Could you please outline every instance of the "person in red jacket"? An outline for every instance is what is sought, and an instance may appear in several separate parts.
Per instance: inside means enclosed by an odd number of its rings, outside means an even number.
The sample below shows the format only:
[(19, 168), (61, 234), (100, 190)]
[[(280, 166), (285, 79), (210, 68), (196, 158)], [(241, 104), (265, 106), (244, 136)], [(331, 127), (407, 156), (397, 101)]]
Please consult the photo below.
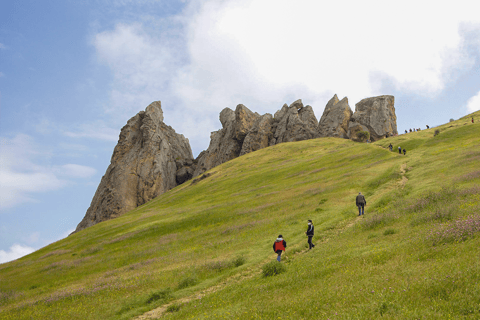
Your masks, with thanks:
[(281, 255), (284, 250), (285, 252), (285, 250), (287, 246), (286, 242), (283, 238), (282, 235), (279, 235), (273, 245), (273, 249), (277, 254), (277, 261), (280, 262), (281, 260)]

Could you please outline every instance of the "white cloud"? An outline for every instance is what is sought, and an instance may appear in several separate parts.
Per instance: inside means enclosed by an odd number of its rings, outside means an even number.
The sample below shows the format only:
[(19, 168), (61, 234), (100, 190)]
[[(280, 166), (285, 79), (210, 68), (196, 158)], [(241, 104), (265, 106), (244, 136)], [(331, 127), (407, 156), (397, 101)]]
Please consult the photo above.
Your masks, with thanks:
[(67, 164), (61, 166), (58, 171), (59, 174), (65, 176), (73, 178), (89, 178), (93, 176), (96, 172), (96, 169), (86, 166), (75, 164)]
[(469, 112), (474, 112), (480, 110), (480, 90), (476, 95), (470, 98), (467, 102), (467, 108)]
[[(208, 145), (209, 132), (219, 128), (218, 113), (225, 107), (233, 108), (241, 102), (254, 111), (275, 113), (285, 102), (290, 103), (299, 98), (313, 106), (319, 118), (327, 101), (336, 93), (341, 97), (347, 95), (352, 105), (365, 97), (388, 93), (393, 89), (425, 96), (434, 96), (440, 93), (459, 70), (467, 70), (474, 62), (474, 58), (469, 55), (462, 32), (478, 25), (480, 18), (476, 13), (475, 1), (459, 1), (453, 6), (446, 2), (409, 0), (396, 3), (389, 1), (298, 1), (274, 0), (226, 1), (208, 0), (190, 2), (182, 13), (174, 19), (179, 23), (153, 31), (141, 24), (117, 24), (115, 28), (98, 33), (93, 42), (100, 62), (108, 66), (113, 71), (110, 111), (128, 112), (129, 117), (155, 100), (162, 100), (167, 123), (188, 137), (193, 144), (201, 142), (205, 149)], [(193, 123), (199, 123), (207, 131), (201, 133)]]
[(35, 251), (36, 250), (30, 247), (17, 244), (15, 244), (10, 247), (8, 251), (0, 250), (0, 264), (3, 263), (15, 260), (31, 253)]
[(24, 134), (19, 134), (11, 139), (3, 137), (0, 151), (0, 209), (6, 209), (22, 203), (35, 201), (31, 194), (46, 192), (59, 189), (65, 186), (68, 182), (57, 177), (53, 168), (38, 163), (41, 159), (49, 155), (41, 151), (36, 145), (32, 137)]
[(74, 138), (88, 138), (116, 142), (118, 141), (119, 133), (119, 129), (114, 129), (110, 127), (101, 120), (98, 120), (91, 123), (86, 123), (79, 126), (73, 130), (63, 130), (63, 135)]
[(32, 137), (24, 134), (19, 134), (12, 138), (1, 138), (0, 155), (0, 209), (10, 208), (22, 203), (38, 201), (32, 195), (60, 189), (68, 185), (70, 179), (86, 179), (91, 177), (96, 174), (96, 169), (91, 167), (77, 164), (51, 165), (41, 164), (46, 157), (48, 159), (51, 155), (43, 150), (42, 147), (37, 145)]

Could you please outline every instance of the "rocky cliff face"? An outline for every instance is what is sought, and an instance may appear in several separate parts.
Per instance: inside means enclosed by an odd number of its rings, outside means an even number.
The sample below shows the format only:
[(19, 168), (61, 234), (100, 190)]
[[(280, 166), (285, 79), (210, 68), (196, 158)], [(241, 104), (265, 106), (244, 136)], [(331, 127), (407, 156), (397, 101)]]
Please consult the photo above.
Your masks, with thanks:
[(324, 112), (320, 120), (318, 128), (319, 135), (322, 137), (330, 137), (349, 138), (348, 133), (348, 125), (353, 113), (349, 106), (347, 96), (340, 101), (339, 102), (337, 95), (336, 94), (327, 104), (324, 110)]
[(163, 115), (160, 100), (149, 105), (146, 110), (140, 112), (128, 121), (121, 131), (118, 143), (114, 150), (110, 164), (101, 180), (96, 192), (83, 220), (78, 225), (75, 231), (79, 231), (96, 223), (117, 217), (143, 204), (192, 177), (195, 168), (193, 156), (188, 140), (182, 135), (177, 133), (163, 122)]
[(392, 135), (397, 134), (396, 115), (394, 105), (394, 98), (391, 94), (363, 99), (355, 105), (355, 112), (350, 120), (349, 127), (349, 135), (351, 139), (356, 140), (356, 132), (361, 131), (368, 131), (370, 134), (370, 140), (374, 141), (385, 138), (387, 134)]

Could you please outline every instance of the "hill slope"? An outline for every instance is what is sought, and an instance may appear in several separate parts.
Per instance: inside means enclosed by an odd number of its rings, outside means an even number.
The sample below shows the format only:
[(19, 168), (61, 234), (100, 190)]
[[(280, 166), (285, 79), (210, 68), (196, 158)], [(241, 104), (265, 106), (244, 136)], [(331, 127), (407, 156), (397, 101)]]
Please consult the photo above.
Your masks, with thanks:
[[(13, 262), (0, 265), (0, 319), (130, 319), (161, 306), (169, 306), (151, 313), (170, 319), (202, 318), (315, 319), (368, 319), (384, 316), (391, 319), (428, 318), (480, 318), (479, 254), (480, 210), (480, 124), (471, 124), (466, 117), (440, 127), (387, 139), (370, 144), (359, 144), (345, 139), (325, 138), (277, 145), (251, 153), (219, 166), (119, 218), (95, 225)], [(272, 244), (278, 234), (282, 234), (288, 243), (285, 273), (272, 277), (262, 277), (261, 268), (276, 257), (272, 250)], [(316, 228), (315, 249), (307, 251), (305, 232), (307, 219), (313, 219)], [(360, 190), (364, 193), (368, 203), (365, 216), (359, 218), (353, 199)], [(394, 151), (399, 145), (407, 150), (407, 156)], [(393, 153), (386, 148), (389, 142), (395, 147)]]

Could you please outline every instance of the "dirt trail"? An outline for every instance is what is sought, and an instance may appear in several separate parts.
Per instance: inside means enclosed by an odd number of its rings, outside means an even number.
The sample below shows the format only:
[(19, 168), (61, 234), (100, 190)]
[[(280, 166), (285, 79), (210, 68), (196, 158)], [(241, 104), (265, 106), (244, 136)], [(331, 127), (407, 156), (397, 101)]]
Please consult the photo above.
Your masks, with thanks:
[[(141, 320), (160, 319), (167, 311), (168, 307), (175, 304), (179, 305), (203, 298), (206, 295), (215, 292), (235, 283), (261, 275), (261, 269), (259, 266), (273, 260), (269, 257), (258, 264), (230, 277), (223, 280), (218, 284), (214, 286), (201, 290), (189, 296), (178, 299), (147, 312), (133, 319), (136, 320)], [(343, 227), (338, 229), (338, 233), (342, 233), (347, 229), (351, 227), (361, 219), (361, 217), (357, 217), (357, 218)], [(305, 253), (309, 251), (307, 248), (291, 255), (286, 256), (282, 259), (289, 260), (297, 256)], [(327, 242), (331, 239), (326, 238), (321, 241), (317, 242), (317, 245)]]
[(408, 164), (404, 163), (400, 166), (400, 173), (402, 177), (400, 181), (398, 183), (401, 188), (403, 188), (408, 180), (405, 175), (406, 171), (407, 165)]
[[(217, 291), (226, 287), (231, 284), (248, 279), (260, 274), (262, 272), (258, 266), (253, 266), (241, 272), (230, 277), (225, 279), (218, 284), (214, 286), (199, 291), (190, 296), (181, 298), (173, 301), (167, 304), (161, 306), (155, 309), (149, 311), (135, 318), (135, 320), (139, 320), (156, 319), (160, 318), (164, 315), (170, 305), (176, 304), (177, 305), (187, 303), (191, 301), (200, 299), (206, 295)], [(261, 263), (262, 264), (271, 260), (271, 257), (270, 257)]]

